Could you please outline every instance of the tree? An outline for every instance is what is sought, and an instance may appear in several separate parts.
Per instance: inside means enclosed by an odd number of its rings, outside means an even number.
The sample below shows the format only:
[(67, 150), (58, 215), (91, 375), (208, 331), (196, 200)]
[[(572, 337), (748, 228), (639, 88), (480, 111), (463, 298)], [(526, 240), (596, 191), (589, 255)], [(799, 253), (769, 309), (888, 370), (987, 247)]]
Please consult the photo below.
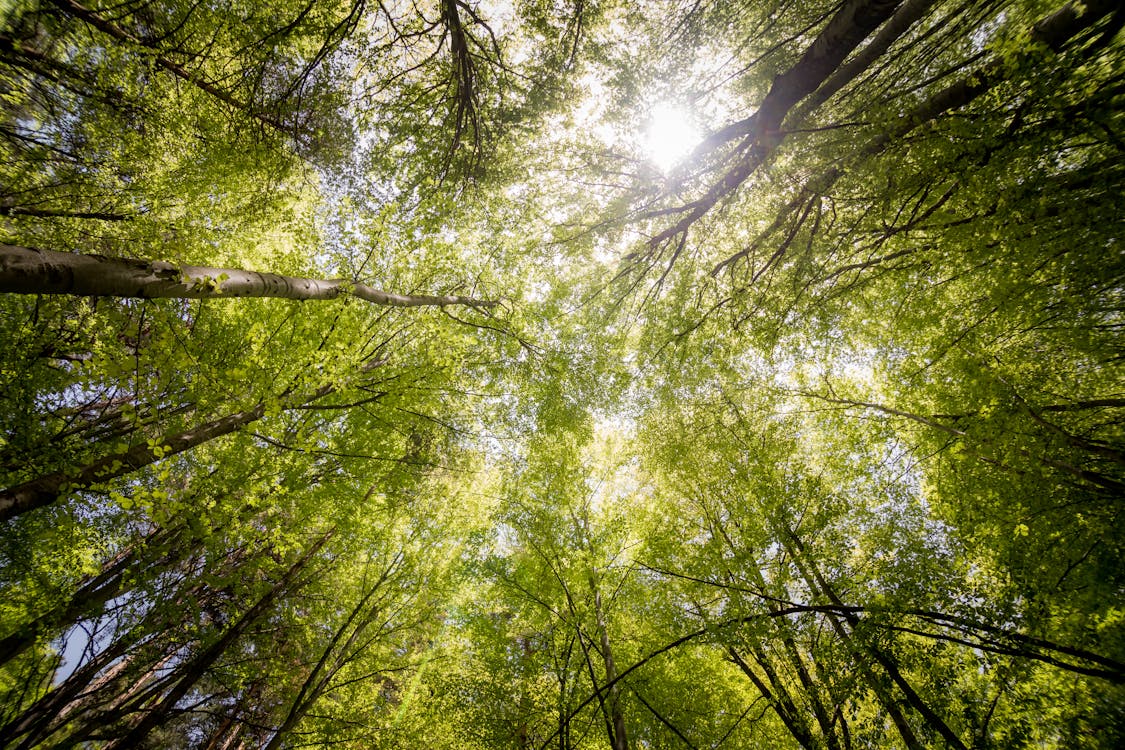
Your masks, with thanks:
[(388, 293), (362, 284), (338, 280), (305, 279), (234, 269), (205, 268), (190, 266), (178, 267), (159, 261), (149, 263), (6, 246), (0, 252), (3, 262), (0, 278), (0, 290), (21, 293), (158, 298), (193, 299), (235, 297), (269, 297), (303, 300), (332, 299), (346, 294), (376, 304), (404, 307), (459, 305), (481, 308), (495, 307), (496, 301), (480, 300), (454, 295), (419, 295)]
[(28, 0), (7, 8), (0, 22), (0, 740), (3, 747), (328, 747), (615, 748), (1101, 747), (1125, 739), (1120, 503), (1125, 476), (1121, 359), (1122, 11), (1105, 0), (847, 0), (809, 3), (583, 2), (274, 3)]

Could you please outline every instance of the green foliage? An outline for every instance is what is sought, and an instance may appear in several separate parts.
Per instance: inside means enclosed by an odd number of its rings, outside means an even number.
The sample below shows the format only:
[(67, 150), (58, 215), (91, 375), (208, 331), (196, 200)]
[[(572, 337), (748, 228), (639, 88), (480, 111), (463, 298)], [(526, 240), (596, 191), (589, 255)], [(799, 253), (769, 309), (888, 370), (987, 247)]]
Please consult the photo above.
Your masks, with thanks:
[[(355, 300), (85, 298), (7, 293), (0, 298), (0, 619), (0, 745), (7, 747), (350, 747), (589, 748), (1115, 747), (1125, 741), (1122, 496), (1125, 492), (1125, 383), (1122, 379), (1122, 13), (1110, 2), (797, 3), (595, 2), (234, 2), (20, 0), (0, 13), (0, 242), (21, 247), (349, 281), (404, 294), (451, 294), (498, 302), (494, 307), (380, 307)], [(665, 174), (645, 149), (647, 120), (664, 102), (686, 108), (702, 142)], [(879, 22), (854, 48), (838, 49), (850, 20), (868, 13)], [(815, 67), (824, 51), (841, 53), (830, 71)]]

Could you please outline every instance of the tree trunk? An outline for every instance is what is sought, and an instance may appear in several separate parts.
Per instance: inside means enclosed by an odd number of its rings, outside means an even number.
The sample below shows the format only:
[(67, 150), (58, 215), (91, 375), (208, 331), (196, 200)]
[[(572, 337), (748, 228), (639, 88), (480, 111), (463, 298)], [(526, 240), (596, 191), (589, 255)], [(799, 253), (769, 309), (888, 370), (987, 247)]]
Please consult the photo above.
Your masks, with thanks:
[(101, 687), (121, 677), (137, 657), (138, 651), (130, 651), (138, 646), (138, 640), (144, 636), (137, 633), (138, 629), (131, 629), (66, 678), (62, 683), (30, 705), (22, 712), (0, 728), (0, 735), (12, 742), (26, 734), (26, 738), (17, 746), (17, 750), (24, 750), (35, 746), (59, 729), (56, 718), (70, 715), (88, 703)]
[(53, 472), (0, 492), (0, 522), (34, 509), (50, 504), (66, 492), (85, 489), (128, 474), (152, 464), (164, 457), (175, 455), (219, 437), (230, 434), (264, 416), (266, 408), (263, 403), (251, 409), (226, 416), (178, 434), (165, 437), (156, 446), (150, 441), (133, 445), (126, 450), (100, 459), (75, 472)]
[[(266, 746), (264, 750), (276, 750), (289, 732), (293, 729), (326, 690), (333, 678), (349, 659), (349, 652), (376, 615), (376, 608), (362, 614), (369, 602), (384, 584), (397, 564), (393, 562), (353, 608), (344, 622), (334, 633), (317, 663), (310, 672), (292, 703), (282, 723)], [(353, 629), (341, 648), (336, 648), (349, 629)]]
[[(136, 444), (123, 451), (100, 459), (74, 472), (54, 472), (23, 483), (0, 492), (0, 522), (53, 502), (66, 492), (85, 489), (120, 477), (150, 465), (163, 458), (181, 453), (209, 441), (232, 433), (262, 418), (267, 412), (266, 404), (260, 403), (253, 408), (220, 418), (180, 433), (166, 436), (160, 440)], [(281, 395), (283, 410), (305, 406), (336, 391), (336, 385), (325, 385), (303, 398), (290, 398), (288, 391)], [(361, 370), (365, 372), (385, 364), (386, 360), (380, 359), (368, 362)]]
[[(798, 710), (786, 692), (775, 695), (770, 686), (755, 673), (753, 669), (732, 645), (726, 650), (729, 657), (751, 681), (766, 700), (800, 746), (807, 749), (813, 748), (813, 740), (811, 730), (804, 719), (804, 713)], [(767, 677), (771, 678), (771, 683), (777, 686), (771, 674), (767, 671)]]
[(902, 0), (848, 0), (828, 23), (798, 61), (787, 71), (776, 77), (758, 109), (753, 115), (726, 127), (706, 139), (696, 150), (696, 154), (706, 153), (729, 141), (744, 138), (749, 149), (739, 164), (725, 174), (702, 198), (684, 207), (685, 215), (671, 227), (661, 232), (649, 241), (649, 248), (655, 248), (683, 233), (724, 198), (738, 189), (754, 171), (760, 167), (782, 142), (781, 125), (794, 105), (814, 92), (867, 36), (887, 20), (900, 4)]
[(52, 251), (0, 244), (0, 292), (136, 298), (224, 299), (233, 297), (276, 298), (299, 300), (326, 300), (349, 295), (377, 305), (407, 307), (459, 305), (480, 308), (494, 307), (498, 302), (453, 295), (417, 295), (392, 293), (342, 279), (326, 280), (295, 277), (236, 269), (173, 265), (162, 261), (145, 261)]
[[(167, 630), (183, 613), (178, 609), (169, 610), (166, 602), (152, 606), (138, 623), (124, 631), (116, 630), (114, 640), (50, 691), (6, 724), (0, 727), (0, 737), (16, 738), (28, 734), (17, 750), (24, 750), (44, 742), (46, 738), (73, 722), (92, 724), (105, 724), (101, 720), (108, 706), (119, 704), (124, 690), (113, 686), (126, 680), (137, 681), (127, 673), (134, 666), (147, 664), (144, 672), (151, 672), (153, 664), (167, 657), (160, 646), (152, 648), (158, 641), (157, 635)], [(203, 606), (219, 592), (202, 584), (191, 584), (197, 573), (190, 573), (185, 579), (186, 587), (175, 594), (173, 605), (182, 605), (190, 601), (194, 607)], [(85, 715), (95, 710), (98, 714), (91, 720)]]
[[(832, 717), (825, 708), (818, 683), (801, 654), (787, 619), (783, 617), (775, 617), (774, 621), (787, 657), (795, 672), (811, 706), (824, 740), (824, 746), (829, 750), (838, 750), (839, 746)], [(759, 646), (754, 649), (755, 658), (773, 685), (779, 701), (787, 706), (790, 714), (795, 717), (805, 717), (807, 710), (799, 710), (777, 676), (776, 671), (769, 663), (769, 655)], [(730, 550), (737, 556), (739, 550), (719, 519), (715, 518), (711, 521)], [(760, 569), (752, 565), (746, 571), (762, 592), (767, 590), (768, 584)], [(779, 602), (763, 598), (763, 602), (770, 614), (775, 616), (780, 609)], [(812, 725), (803, 725), (802, 735), (811, 746), (815, 746)], [(816, 662), (814, 657), (811, 665), (816, 669)]]
[(613, 729), (611, 740), (613, 750), (629, 750), (628, 738), (623, 710), (621, 702), (620, 689), (617, 684), (618, 676), (609, 638), (604, 613), (600, 588), (595, 577), (591, 572), (590, 584), (593, 589), (596, 625), (598, 633), (600, 649), (606, 675), (606, 682), (609, 686), (608, 695), (608, 707)]
[(880, 29), (871, 41), (843, 64), (836, 68), (832, 75), (793, 111), (790, 117), (797, 120), (803, 119), (864, 71), (877, 59), (882, 56), (897, 39), (919, 20), (935, 4), (936, 0), (906, 0)]
[[(932, 94), (885, 131), (870, 139), (857, 153), (858, 158), (869, 159), (880, 154), (901, 141), (914, 130), (953, 110), (965, 107), (1007, 78), (1006, 70), (1011, 61), (995, 60), (983, 68)], [(1072, 3), (1037, 22), (1029, 32), (1032, 39), (1046, 45), (1057, 52), (1082, 31), (1091, 27), (1113, 10), (1115, 4), (1109, 0), (1093, 0), (1080, 15)], [(778, 212), (771, 224), (750, 247), (731, 256), (716, 265), (711, 272), (712, 276), (745, 257), (767, 237), (784, 225), (790, 216), (813, 197), (825, 194), (845, 173), (845, 167), (832, 166), (805, 182), (805, 189)], [(708, 193), (708, 204), (699, 206), (673, 228), (657, 237), (671, 236), (685, 229), (714, 205), (722, 196), (734, 190), (751, 173), (747, 171), (729, 189), (711, 199)], [(738, 128), (754, 118), (748, 118), (716, 133), (701, 144), (696, 153), (701, 154), (735, 138), (741, 132)], [(812, 111), (803, 106), (793, 112), (793, 120), (803, 120)], [(1024, 54), (1031, 61), (1037, 53), (1030, 51)], [(832, 87), (835, 76), (823, 85)]]

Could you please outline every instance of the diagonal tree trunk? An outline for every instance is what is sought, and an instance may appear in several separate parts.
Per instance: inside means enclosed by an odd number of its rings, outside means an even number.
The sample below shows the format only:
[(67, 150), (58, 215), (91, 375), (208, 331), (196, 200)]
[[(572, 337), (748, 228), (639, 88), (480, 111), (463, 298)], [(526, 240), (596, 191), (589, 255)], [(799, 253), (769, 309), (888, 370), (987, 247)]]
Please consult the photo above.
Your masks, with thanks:
[(836, 69), (834, 73), (790, 114), (790, 118), (801, 120), (809, 113), (815, 110), (863, 72), (877, 59), (881, 57), (903, 34), (925, 15), (937, 0), (906, 0), (877, 32), (870, 42)]
[(291, 732), (329, 687), (334, 677), (361, 649), (356, 649), (356, 643), (379, 613), (378, 602), (369, 607), (369, 603), (391, 576), (401, 558), (397, 558), (359, 600), (343, 623), (335, 632), (295, 697), (283, 721), (263, 750), (275, 750), (281, 746)]
[(226, 416), (174, 435), (167, 436), (156, 444), (151, 441), (135, 444), (124, 451), (107, 456), (73, 472), (60, 471), (38, 477), (0, 492), (0, 521), (7, 520), (30, 510), (51, 504), (67, 492), (88, 489), (98, 484), (124, 476), (152, 464), (165, 457), (182, 453), (206, 442), (232, 433), (260, 419), (266, 412), (266, 404), (259, 404), (251, 409)]
[[(902, 141), (907, 135), (948, 113), (968, 105), (1007, 79), (1007, 67), (1012, 63), (998, 58), (989, 63), (981, 70), (973, 72), (926, 98), (886, 130), (870, 139), (858, 152), (858, 159), (869, 159), (881, 154)], [(1094, 26), (1114, 9), (1111, 0), (1093, 0), (1080, 13), (1074, 4), (1069, 4), (1034, 24), (1028, 33), (1031, 38), (1057, 52), (1083, 31)], [(787, 223), (792, 215), (818, 196), (826, 194), (847, 171), (843, 166), (833, 165), (806, 181), (804, 189), (777, 214), (769, 227), (747, 248), (723, 260), (712, 269), (711, 275), (716, 276), (725, 268), (746, 257), (767, 238)], [(717, 203), (718, 199), (740, 185), (744, 177), (727, 191), (719, 194), (705, 206), (701, 205), (676, 226), (686, 230), (690, 216), (693, 222)], [(819, 88), (814, 96), (785, 118), (787, 126), (794, 119), (798, 124), (815, 109), (810, 104), (822, 94)], [(708, 148), (713, 148), (737, 136), (719, 137), (734, 126), (728, 126), (699, 147), (701, 154), (714, 139), (719, 139)], [(834, 75), (825, 85), (826, 99), (847, 83), (838, 81)], [(850, 69), (866, 52), (866, 48), (840, 70)], [(1029, 61), (1034, 60), (1035, 51), (1027, 51), (1023, 56)], [(881, 33), (868, 47), (875, 45)], [(673, 236), (672, 229), (664, 233)]]
[[(65, 724), (105, 703), (106, 694), (121, 695), (113, 686), (129, 678), (130, 671), (138, 664), (150, 664), (164, 655), (150, 653), (154, 634), (167, 629), (166, 612), (153, 607), (138, 623), (122, 631), (116, 631), (112, 642), (79, 667), (57, 685), (0, 727), (0, 736), (8, 739), (10, 744), (25, 735), (17, 750), (33, 747), (46, 742), (46, 738), (59, 731)], [(176, 593), (177, 605), (192, 600), (198, 605), (212, 594), (202, 584), (193, 584)]]
[(696, 150), (696, 154), (706, 153), (732, 140), (743, 139), (749, 148), (745, 157), (712, 186), (704, 197), (683, 207), (684, 215), (679, 221), (650, 240), (648, 246), (651, 250), (684, 233), (723, 199), (737, 190), (768, 158), (778, 147), (784, 137), (780, 131), (782, 123), (795, 105), (818, 89), (821, 85), (869, 34), (886, 21), (901, 4), (900, 0), (852, 0), (845, 2), (797, 62), (787, 71), (776, 77), (757, 111), (752, 115), (726, 127), (706, 139)]
[[(78, 470), (53, 472), (0, 491), (0, 523), (30, 510), (51, 504), (67, 492), (86, 489), (126, 475), (150, 465), (164, 458), (182, 453), (207, 442), (233, 433), (265, 416), (267, 412), (267, 403), (261, 402), (252, 408), (219, 418), (176, 434), (167, 435), (158, 441), (149, 440), (135, 444), (123, 451), (106, 456)], [(292, 398), (288, 393), (282, 394), (282, 410), (304, 407), (336, 391), (336, 386), (328, 384), (303, 397)], [(366, 364), (362, 370), (367, 371), (384, 364), (386, 360), (375, 360)]]
[(238, 269), (175, 265), (161, 261), (145, 261), (61, 252), (0, 244), (0, 292), (138, 298), (224, 299), (234, 297), (264, 297), (300, 300), (327, 300), (349, 295), (377, 305), (408, 307), (459, 305), (480, 308), (495, 307), (498, 302), (453, 295), (418, 295), (393, 293), (341, 279), (326, 280), (296, 277)]
[(806, 714), (797, 707), (769, 665), (763, 654), (758, 660), (759, 665), (766, 674), (771, 684), (767, 684), (746, 661), (734, 646), (728, 646), (727, 655), (751, 681), (766, 700), (800, 746), (810, 750), (815, 747), (813, 735), (811, 728), (806, 720)]

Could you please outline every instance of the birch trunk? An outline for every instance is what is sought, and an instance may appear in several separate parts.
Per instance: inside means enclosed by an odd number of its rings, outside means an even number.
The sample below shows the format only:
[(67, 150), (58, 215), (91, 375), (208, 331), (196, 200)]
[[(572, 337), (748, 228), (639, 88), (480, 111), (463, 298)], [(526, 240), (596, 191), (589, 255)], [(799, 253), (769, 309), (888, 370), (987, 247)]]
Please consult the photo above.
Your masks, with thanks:
[(342, 279), (322, 280), (228, 268), (175, 265), (161, 261), (147, 261), (70, 253), (0, 244), (0, 292), (31, 294), (63, 294), (101, 297), (215, 299), (238, 297), (265, 297), (299, 300), (326, 300), (349, 295), (373, 304), (398, 307), (446, 306), (455, 305), (483, 308), (494, 307), (498, 302), (454, 295), (420, 295), (392, 293)]

